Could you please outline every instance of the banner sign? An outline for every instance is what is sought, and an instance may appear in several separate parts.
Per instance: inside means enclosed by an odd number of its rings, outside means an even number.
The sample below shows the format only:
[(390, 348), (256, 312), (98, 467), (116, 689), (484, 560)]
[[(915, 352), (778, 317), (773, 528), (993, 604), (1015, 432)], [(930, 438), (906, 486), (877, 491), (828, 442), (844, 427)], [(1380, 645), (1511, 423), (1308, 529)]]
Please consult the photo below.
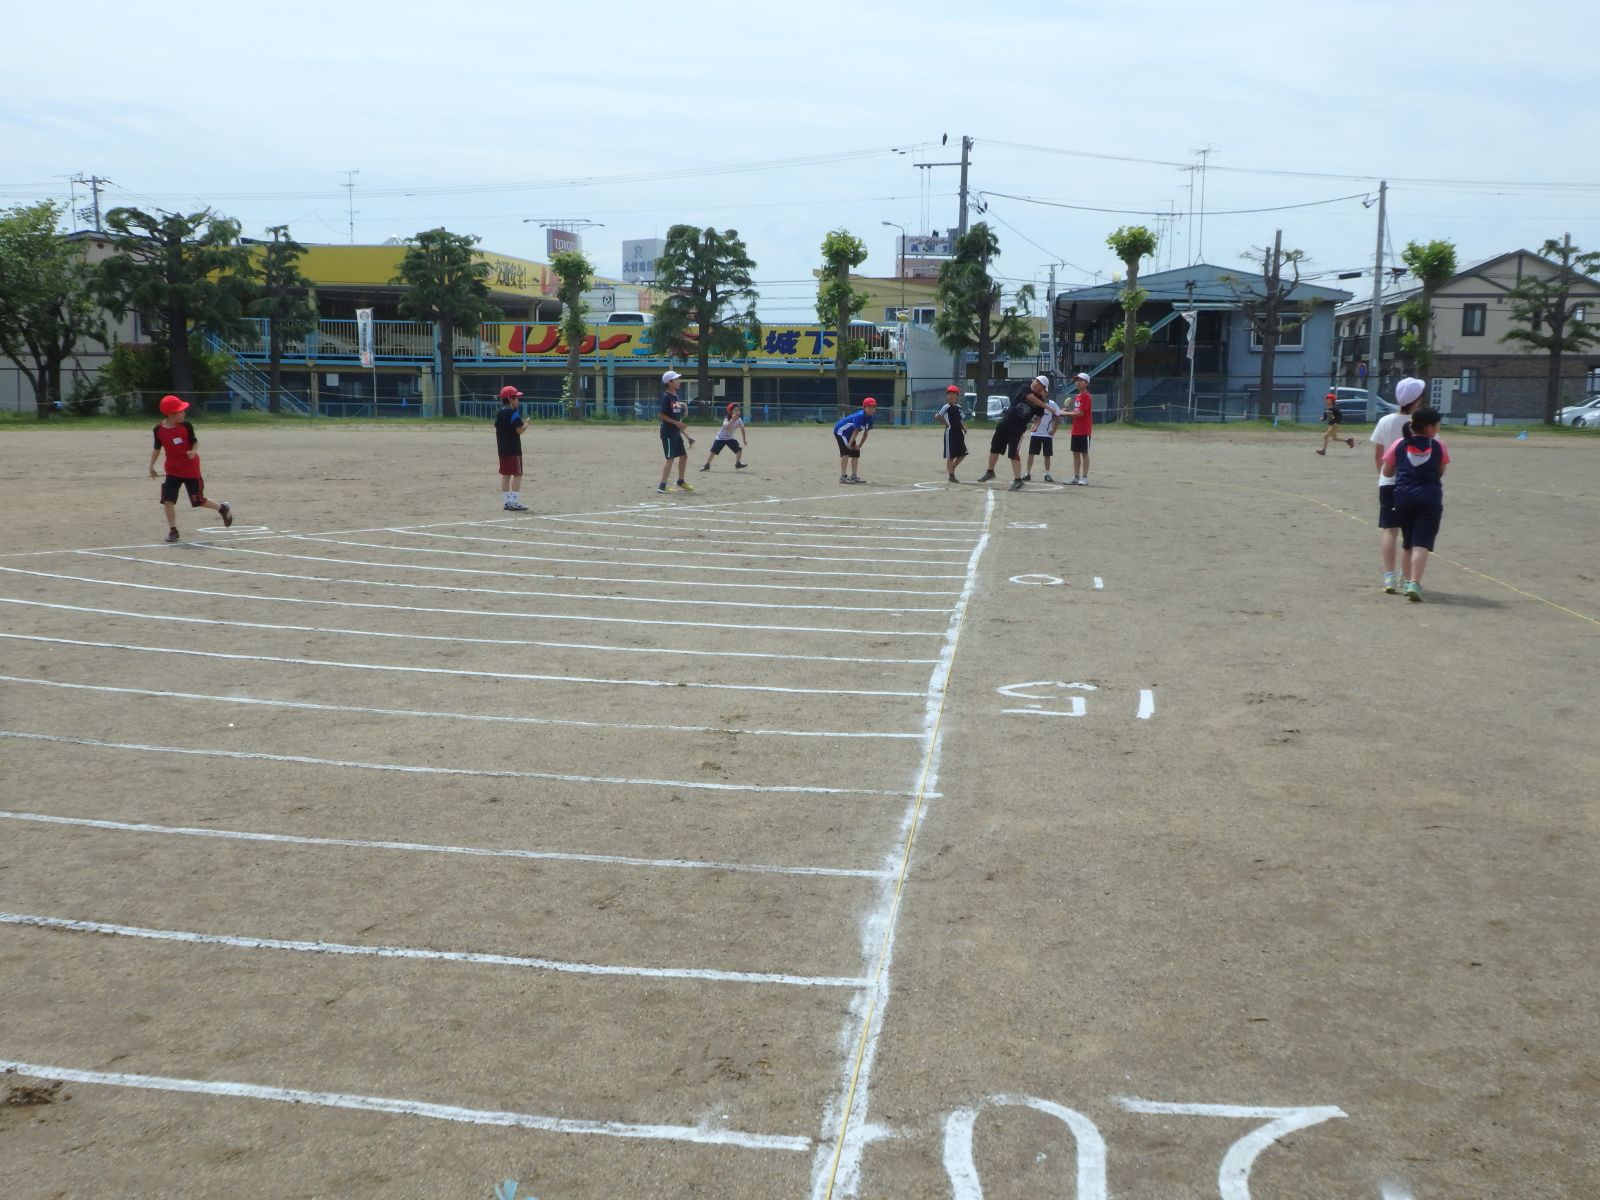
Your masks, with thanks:
[(356, 312), (357, 335), (360, 364), (363, 368), (374, 368), (374, 308), (358, 308)]
[(581, 239), (578, 233), (553, 227), (547, 229), (547, 255), (552, 258), (557, 254), (564, 252), (581, 252)]
[[(760, 338), (747, 346), (747, 356), (754, 360), (832, 360), (837, 342), (835, 331), (814, 324), (763, 327)], [(485, 349), (504, 357), (566, 358), (568, 346), (558, 323), (498, 324), (494, 343), (486, 343)], [(606, 324), (592, 327), (578, 350), (582, 355), (612, 358), (668, 358), (652, 344), (650, 325)], [(852, 326), (852, 334), (873, 343), (881, 339), (885, 348), (891, 335), (872, 326)], [(693, 344), (698, 334), (690, 328), (684, 339)]]

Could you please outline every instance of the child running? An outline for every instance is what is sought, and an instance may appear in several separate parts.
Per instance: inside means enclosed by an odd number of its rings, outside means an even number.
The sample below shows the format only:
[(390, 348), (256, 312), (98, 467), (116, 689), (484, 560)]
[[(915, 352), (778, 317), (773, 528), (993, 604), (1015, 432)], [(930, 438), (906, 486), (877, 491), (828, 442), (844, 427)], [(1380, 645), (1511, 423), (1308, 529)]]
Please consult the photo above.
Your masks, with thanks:
[(723, 448), (730, 448), (735, 454), (735, 469), (745, 469), (748, 465), (743, 460), (741, 442), (737, 439), (742, 432), (746, 446), (749, 441), (748, 429), (742, 419), (740, 404), (736, 402), (726, 405), (726, 417), (714, 439), (709, 451), (707, 459), (700, 469), (703, 473), (710, 470), (713, 458), (719, 454)]
[(175, 519), (176, 503), (180, 490), (186, 491), (192, 507), (213, 509), (219, 513), (225, 527), (231, 527), (233, 520), (231, 506), (225, 501), (218, 503), (205, 498), (203, 478), (194, 427), (182, 414), (191, 406), (175, 395), (166, 395), (158, 403), (164, 419), (153, 427), (153, 447), (149, 465), (149, 478), (157, 478), (156, 461), (165, 451), (164, 476), (159, 497), (169, 526), (165, 541), (177, 543), (181, 538)]
[(861, 451), (873, 425), (877, 400), (869, 396), (864, 399), (860, 410), (848, 414), (834, 424), (833, 432), (840, 455), (840, 470), (839, 483), (844, 484), (861, 484), (858, 472)]
[(1423, 600), (1421, 582), (1428, 556), (1432, 553), (1442, 517), (1442, 477), (1450, 460), (1447, 448), (1436, 436), (1442, 415), (1430, 406), (1416, 412), (1406, 427), (1406, 434), (1388, 448), (1383, 457), (1383, 475), (1394, 479), (1394, 513), (1402, 542), (1403, 593), (1410, 602)]
[(1322, 417), (1327, 426), (1322, 441), (1322, 446), (1315, 451), (1318, 455), (1325, 455), (1330, 441), (1344, 440), (1350, 448), (1354, 448), (1355, 440), (1345, 436), (1341, 428), (1342, 414), (1337, 406), (1336, 392), (1330, 391), (1325, 395), (1325, 409)]
[(962, 391), (957, 385), (947, 386), (945, 404), (937, 411), (936, 417), (944, 426), (943, 447), (948, 483), (959, 483), (954, 471), (968, 453), (965, 438), (964, 416), (961, 406)]

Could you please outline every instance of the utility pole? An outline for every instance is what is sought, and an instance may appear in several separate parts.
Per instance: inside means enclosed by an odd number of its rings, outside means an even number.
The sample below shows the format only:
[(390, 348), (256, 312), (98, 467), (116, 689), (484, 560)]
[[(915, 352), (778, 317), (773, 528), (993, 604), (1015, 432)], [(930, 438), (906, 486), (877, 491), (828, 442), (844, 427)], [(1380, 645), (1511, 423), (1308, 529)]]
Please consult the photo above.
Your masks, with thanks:
[[(1369, 334), (1368, 374), (1366, 382), (1371, 397), (1378, 397), (1381, 314), (1382, 304), (1383, 253), (1385, 229), (1386, 181), (1380, 181), (1374, 271), (1373, 295)], [(1368, 417), (1372, 417), (1375, 406), (1369, 400)]]
[(1198, 313), (1194, 308), (1193, 294), (1196, 284), (1196, 280), (1187, 280), (1185, 284), (1186, 289), (1187, 305), (1185, 317), (1188, 326), (1187, 355), (1189, 360), (1188, 385), (1188, 407), (1190, 422), (1195, 420), (1195, 378), (1198, 324)]
[(963, 135), (961, 142), (960, 174), (959, 191), (959, 213), (958, 236), (964, 236), (968, 230), (968, 184), (969, 156), (974, 140), (969, 136)]
[(72, 183), (88, 185), (92, 192), (92, 213), (94, 226), (96, 233), (103, 233), (103, 229), (100, 198), (101, 187), (112, 184), (111, 180), (92, 175), (86, 178), (80, 174), (70, 178)]

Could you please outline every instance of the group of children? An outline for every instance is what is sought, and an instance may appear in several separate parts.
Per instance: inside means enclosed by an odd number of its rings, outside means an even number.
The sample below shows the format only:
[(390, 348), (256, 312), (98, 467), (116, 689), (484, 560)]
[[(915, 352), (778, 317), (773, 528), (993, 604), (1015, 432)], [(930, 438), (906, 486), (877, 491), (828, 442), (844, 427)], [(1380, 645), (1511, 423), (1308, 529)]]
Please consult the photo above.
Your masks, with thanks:
[[(1422, 601), (1421, 581), (1440, 528), (1443, 507), (1442, 478), (1451, 459), (1447, 448), (1437, 436), (1442, 417), (1434, 407), (1419, 406), (1427, 385), (1420, 379), (1405, 377), (1396, 384), (1395, 398), (1400, 409), (1379, 419), (1370, 437), (1379, 474), (1379, 523), (1384, 592), (1404, 594), (1412, 602)], [(1399, 568), (1396, 572), (1397, 541), (1400, 545)]]

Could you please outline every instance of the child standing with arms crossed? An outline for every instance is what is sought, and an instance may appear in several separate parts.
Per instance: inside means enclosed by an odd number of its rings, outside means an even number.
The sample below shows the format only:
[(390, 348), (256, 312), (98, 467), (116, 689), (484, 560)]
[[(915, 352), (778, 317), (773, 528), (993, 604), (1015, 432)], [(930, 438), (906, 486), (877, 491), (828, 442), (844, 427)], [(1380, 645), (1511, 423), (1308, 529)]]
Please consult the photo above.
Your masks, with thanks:
[(1389, 447), (1384, 456), (1383, 475), (1394, 480), (1394, 514), (1402, 542), (1401, 566), (1405, 579), (1402, 592), (1410, 602), (1422, 601), (1421, 579), (1436, 539), (1442, 518), (1442, 477), (1450, 460), (1447, 448), (1436, 436), (1442, 415), (1429, 406), (1415, 412), (1404, 436)]
[(176, 503), (180, 490), (187, 491), (191, 507), (212, 509), (219, 513), (225, 527), (231, 527), (233, 519), (230, 505), (225, 501), (218, 503), (204, 498), (204, 483), (193, 425), (181, 415), (190, 405), (173, 394), (162, 397), (159, 407), (164, 419), (153, 427), (153, 445), (149, 466), (149, 478), (157, 478), (156, 461), (165, 452), (164, 477), (160, 492), (160, 499), (169, 527), (165, 541), (176, 544), (181, 538), (175, 519)]

